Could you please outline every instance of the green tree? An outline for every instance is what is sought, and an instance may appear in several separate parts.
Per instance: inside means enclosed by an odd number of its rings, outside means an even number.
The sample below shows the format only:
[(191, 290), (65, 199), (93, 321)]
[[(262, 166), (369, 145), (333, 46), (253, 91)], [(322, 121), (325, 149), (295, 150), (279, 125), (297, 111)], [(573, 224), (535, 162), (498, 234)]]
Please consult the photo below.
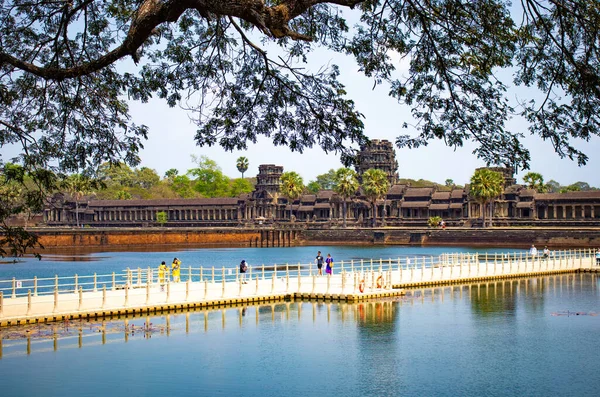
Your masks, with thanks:
[(133, 184), (142, 188), (143, 189), (150, 189), (155, 186), (160, 182), (160, 177), (155, 170), (151, 169), (147, 167), (142, 167), (134, 171)]
[(194, 189), (193, 182), (187, 175), (181, 175), (174, 177), (170, 186), (171, 190), (175, 192), (180, 198), (185, 198), (202, 197), (202, 195)]
[(287, 198), (290, 206), (290, 221), (292, 218), (292, 213), (293, 215), (292, 206), (294, 201), (301, 197), (304, 191), (303, 179), (300, 175), (295, 172), (291, 171), (289, 172), (284, 172), (281, 176), (281, 183), (279, 191), (283, 196)]
[(359, 185), (356, 172), (348, 168), (341, 168), (336, 171), (335, 176), (335, 180), (334, 191), (342, 197), (343, 201), (343, 227), (346, 228), (347, 226), (347, 202), (349, 198), (355, 195), (359, 188)]
[(320, 184), (316, 181), (310, 181), (306, 187), (308, 191), (309, 192), (313, 194), (317, 194), (322, 188)]
[(546, 183), (547, 191), (551, 193), (556, 193), (560, 191), (561, 187), (560, 183), (554, 180), (551, 180)]
[(168, 221), (168, 215), (166, 212), (162, 211), (156, 213), (156, 221), (160, 226), (164, 226)]
[(238, 158), (236, 162), (236, 166), (238, 170), (242, 175), (242, 180), (244, 177), (244, 173), (248, 170), (249, 164), (249, 162), (247, 158), (242, 156)]
[(116, 195), (116, 199), (119, 200), (130, 200), (133, 198), (132, 195), (128, 191), (124, 190), (119, 190)]
[(212, 160), (205, 156), (195, 157), (197, 156), (192, 156), (193, 161), (197, 163), (198, 167), (193, 169), (188, 170), (187, 174), (195, 177), (193, 183), (194, 189), (205, 197), (227, 197), (229, 189), (229, 178), (223, 174), (220, 168), (214, 160)]
[(476, 170), (470, 180), (469, 193), (472, 197), (480, 203), (481, 207), (481, 212), (483, 227), (486, 227), (486, 221), (485, 214), (489, 204), (490, 216), (489, 226), (492, 226), (492, 218), (493, 214), (492, 207), (490, 204), (494, 199), (502, 194), (504, 182), (504, 178), (501, 173), (485, 168), (481, 168)]
[(247, 180), (242, 178), (238, 178), (230, 181), (229, 194), (230, 197), (236, 197), (244, 193), (250, 193), (254, 190), (254, 186)]
[(336, 172), (334, 169), (330, 169), (327, 173), (319, 175), (316, 177), (316, 181), (322, 189), (327, 190), (334, 190), (336, 183)]
[(446, 179), (445, 182), (445, 186), (447, 187), (451, 187), (455, 186), (453, 179)]
[(543, 176), (539, 173), (533, 172), (529, 172), (523, 176), (523, 180), (526, 185), (529, 189), (534, 189), (539, 192), (543, 193), (547, 191), (548, 187), (544, 184), (544, 180)]
[[(371, 204), (372, 212), (372, 226), (376, 227), (377, 209), (376, 204), (377, 200), (384, 198), (389, 190), (390, 186), (386, 173), (379, 169), (369, 169), (362, 174), (362, 189), (364, 194)], [(382, 219), (385, 215), (383, 212)]]
[(177, 176), (179, 172), (177, 169), (173, 168), (171, 168), (165, 172), (165, 179), (171, 181)]
[(562, 187), (561, 188), (559, 192), (561, 193), (574, 192), (581, 191), (581, 190), (580, 186), (573, 184), (568, 186)]
[(64, 185), (67, 191), (70, 195), (75, 203), (76, 207), (75, 216), (76, 214), (76, 223), (77, 227), (81, 226), (79, 225), (79, 201), (85, 196), (91, 192), (92, 188), (92, 184), (91, 180), (87, 177), (81, 174), (72, 174), (65, 180)]

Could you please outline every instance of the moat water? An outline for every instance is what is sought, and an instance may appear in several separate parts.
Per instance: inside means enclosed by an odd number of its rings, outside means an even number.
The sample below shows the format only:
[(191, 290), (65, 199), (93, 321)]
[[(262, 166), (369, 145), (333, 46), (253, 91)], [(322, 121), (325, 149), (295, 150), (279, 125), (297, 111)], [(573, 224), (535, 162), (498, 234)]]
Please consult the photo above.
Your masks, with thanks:
[[(410, 291), (407, 297), (354, 304), (308, 303), (294, 302), (175, 313), (164, 315), (1, 329), (0, 388), (5, 396), (107, 396), (162, 396), (166, 395), (237, 396), (475, 396), (597, 396), (600, 385), (600, 279), (596, 274), (580, 273)], [(117, 252), (74, 255), (46, 255), (41, 262), (27, 257), (21, 262), (0, 264), (0, 278), (100, 273), (149, 266), (178, 257), (188, 266), (236, 266), (242, 258), (253, 264), (305, 263), (312, 260), (318, 249), (344, 261), (372, 258), (435, 256), (445, 252), (483, 251), (465, 248), (353, 247), (296, 247), (259, 249), (205, 249), (164, 252)]]

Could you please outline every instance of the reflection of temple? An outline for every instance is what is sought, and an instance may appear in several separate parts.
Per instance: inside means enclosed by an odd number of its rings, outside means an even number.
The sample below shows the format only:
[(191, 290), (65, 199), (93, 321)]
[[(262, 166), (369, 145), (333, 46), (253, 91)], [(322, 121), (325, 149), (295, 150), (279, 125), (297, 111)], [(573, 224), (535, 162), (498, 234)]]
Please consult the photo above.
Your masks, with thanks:
[[(273, 165), (260, 165), (255, 192), (232, 198), (137, 200), (83, 200), (78, 203), (80, 224), (92, 226), (156, 226), (157, 213), (165, 212), (168, 218), (167, 226), (216, 227), (259, 224), (300, 227), (329, 227), (341, 225), (343, 200), (332, 190), (324, 190), (314, 194), (306, 194), (291, 202), (279, 193), (280, 179), (284, 167)], [(377, 202), (376, 215), (380, 221), (384, 214), (386, 226), (425, 226), (429, 217), (438, 216), (444, 218), (448, 226), (477, 225), (481, 222), (481, 204), (469, 196), (469, 187), (446, 190), (444, 186), (416, 187), (398, 183), (397, 164), (392, 144), (387, 141), (373, 140), (370, 146), (361, 148), (357, 170), (359, 176), (371, 167), (384, 170), (392, 184), (385, 198)], [(557, 193), (540, 193), (515, 183), (514, 172), (511, 168), (491, 168), (502, 173), (505, 179), (504, 192), (493, 202), (494, 224), (499, 226), (524, 225), (572, 226), (583, 225), (600, 225), (600, 191)], [(56, 195), (44, 212), (45, 224), (58, 226), (76, 224), (76, 207), (74, 202), (61, 195)], [(365, 197), (358, 194), (348, 201), (348, 222), (350, 226), (370, 226), (373, 215), (370, 204)]]

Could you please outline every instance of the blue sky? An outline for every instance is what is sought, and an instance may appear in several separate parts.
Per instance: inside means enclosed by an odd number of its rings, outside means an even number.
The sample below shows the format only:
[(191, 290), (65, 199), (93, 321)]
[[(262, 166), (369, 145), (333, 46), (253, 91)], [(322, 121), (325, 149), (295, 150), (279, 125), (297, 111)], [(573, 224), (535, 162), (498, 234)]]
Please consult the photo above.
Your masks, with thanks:
[[(274, 147), (268, 139), (263, 138), (256, 144), (250, 144), (247, 151), (226, 152), (220, 147), (197, 147), (193, 138), (197, 127), (189, 120), (190, 114), (179, 108), (169, 108), (163, 100), (155, 99), (146, 104), (131, 103), (131, 111), (136, 123), (143, 123), (150, 127), (149, 139), (141, 153), (142, 165), (155, 169), (162, 176), (169, 168), (177, 168), (181, 174), (194, 166), (190, 155), (205, 155), (217, 162), (225, 174), (231, 177), (240, 177), (235, 165), (237, 157), (244, 156), (249, 159), (250, 167), (244, 176), (256, 176), (259, 164), (274, 164), (283, 166), (285, 171), (297, 171), (306, 183), (329, 170), (341, 167), (338, 156), (333, 153), (326, 154), (318, 147), (301, 154), (291, 152), (287, 147)], [(319, 62), (309, 62), (308, 66), (316, 68), (328, 63), (335, 63), (340, 66), (340, 79), (346, 86), (349, 96), (355, 101), (357, 109), (364, 114), (365, 134), (372, 139), (386, 139), (392, 142), (401, 134), (418, 134), (415, 128), (402, 129), (402, 122), (414, 122), (407, 106), (399, 104), (387, 95), (388, 89), (384, 86), (373, 88), (372, 81), (358, 72), (358, 68), (353, 59), (336, 54), (318, 51), (311, 57)], [(396, 149), (400, 178), (426, 179), (441, 183), (449, 178), (458, 184), (467, 183), (475, 168), (486, 165), (472, 154), (473, 146), (454, 149), (446, 146), (440, 141), (434, 141), (429, 146), (416, 149)], [(566, 159), (560, 159), (549, 143), (535, 137), (527, 136), (524, 142), (531, 152), (531, 170), (542, 174), (546, 181), (553, 179), (564, 185), (583, 180), (593, 186), (600, 187), (600, 162), (596, 153), (600, 152), (600, 141), (597, 137), (589, 142), (579, 142), (574, 145), (582, 150), (591, 158), (586, 166), (578, 167), (576, 162)], [(527, 131), (524, 121), (516, 119), (509, 122), (509, 127)], [(406, 62), (399, 62), (398, 74), (406, 70)], [(520, 171), (516, 176), (519, 183), (526, 171)], [(514, 95), (531, 94), (522, 90)]]

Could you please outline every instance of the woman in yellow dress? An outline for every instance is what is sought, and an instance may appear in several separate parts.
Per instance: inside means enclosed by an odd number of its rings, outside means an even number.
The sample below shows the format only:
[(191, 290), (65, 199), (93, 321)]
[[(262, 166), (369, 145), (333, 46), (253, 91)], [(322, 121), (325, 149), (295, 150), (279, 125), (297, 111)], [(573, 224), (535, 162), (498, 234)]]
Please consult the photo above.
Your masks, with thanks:
[(173, 279), (173, 282), (179, 282), (180, 280), (180, 272), (181, 262), (178, 258), (174, 258), (171, 271)]
[(159, 266), (158, 270), (158, 274), (159, 282), (161, 287), (161, 291), (163, 291), (167, 273), (168, 273), (168, 269), (164, 260), (162, 262)]

